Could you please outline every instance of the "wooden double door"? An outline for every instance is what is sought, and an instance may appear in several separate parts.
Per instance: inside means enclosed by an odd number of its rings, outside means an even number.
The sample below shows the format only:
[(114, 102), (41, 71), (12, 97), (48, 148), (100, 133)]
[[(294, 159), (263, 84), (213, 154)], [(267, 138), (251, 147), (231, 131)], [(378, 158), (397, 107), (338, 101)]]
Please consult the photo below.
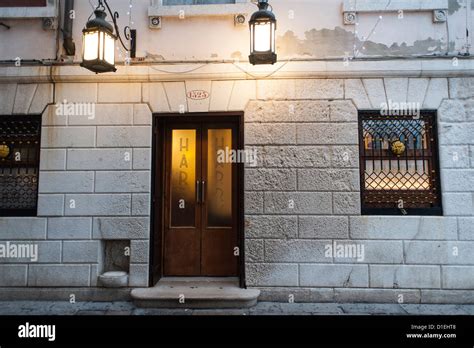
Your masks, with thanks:
[(199, 121), (189, 120), (185, 122), (166, 121), (162, 134), (164, 138), (163, 155), (164, 172), (163, 183), (163, 270), (163, 276), (236, 276), (238, 272), (238, 214), (237, 165), (233, 161), (232, 153), (237, 153), (238, 135), (238, 125), (231, 122)]

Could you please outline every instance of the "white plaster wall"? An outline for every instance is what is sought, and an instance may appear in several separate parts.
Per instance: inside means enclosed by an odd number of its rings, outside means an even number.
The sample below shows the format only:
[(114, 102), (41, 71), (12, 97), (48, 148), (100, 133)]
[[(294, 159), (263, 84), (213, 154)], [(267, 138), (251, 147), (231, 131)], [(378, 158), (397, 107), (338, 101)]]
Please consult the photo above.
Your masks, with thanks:
[[(306, 31), (313, 29), (319, 30), (323, 29), (334, 30), (337, 26), (351, 33), (357, 31), (356, 37), (362, 40), (373, 30), (370, 40), (390, 47), (393, 43), (412, 45), (418, 40), (432, 39), (447, 42), (449, 29), (449, 39), (455, 42), (456, 48), (450, 53), (464, 52), (466, 25), (466, 11), (462, 8), (449, 16), (448, 24), (432, 24), (432, 12), (406, 13), (403, 20), (399, 20), (396, 13), (383, 14), (383, 19), (377, 24), (379, 14), (361, 14), (359, 20), (360, 26), (344, 26), (342, 16), (342, 0), (273, 0), (272, 4), (278, 19), (278, 35), (282, 35), (289, 31), (293, 31), (299, 40), (304, 40)], [(151, 30), (148, 26), (148, 12), (149, 0), (134, 0), (132, 11), (132, 26), (138, 30), (138, 55), (168, 60), (218, 60), (240, 58), (246, 61), (248, 53), (248, 25), (234, 27), (233, 17), (187, 17), (181, 20), (177, 18), (164, 18), (161, 30)], [(0, 26), (0, 60), (7, 60), (19, 57), (25, 59), (53, 59), (56, 55), (55, 31), (42, 30), (41, 21), (37, 19), (24, 20), (0, 19), (0, 21), (11, 26), (9, 31)], [(76, 1), (76, 18), (74, 22), (74, 38), (77, 48), (76, 61), (80, 60), (81, 44), (81, 31), (93, 10), (88, 1)], [(114, 10), (120, 13), (119, 24), (121, 28), (130, 23), (127, 13), (129, 0), (115, 0), (110, 2)], [(340, 44), (330, 35), (317, 44), (323, 48)], [(414, 52), (427, 53), (420, 49), (415, 47)], [(292, 56), (291, 52), (287, 52), (286, 57)]]

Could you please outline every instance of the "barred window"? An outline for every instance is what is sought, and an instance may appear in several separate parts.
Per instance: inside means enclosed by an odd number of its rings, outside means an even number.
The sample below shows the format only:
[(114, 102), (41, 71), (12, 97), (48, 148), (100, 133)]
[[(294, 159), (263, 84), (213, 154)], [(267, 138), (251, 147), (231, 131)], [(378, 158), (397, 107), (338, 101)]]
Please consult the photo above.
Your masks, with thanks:
[(37, 212), (38, 182), (40, 149), (41, 116), (29, 116), (0, 116), (0, 216), (35, 216)]
[(436, 116), (435, 112), (421, 112), (419, 117), (407, 116), (382, 116), (379, 112), (365, 111), (359, 114), (361, 188), (362, 214), (386, 214), (442, 215), (441, 196), (439, 173)]

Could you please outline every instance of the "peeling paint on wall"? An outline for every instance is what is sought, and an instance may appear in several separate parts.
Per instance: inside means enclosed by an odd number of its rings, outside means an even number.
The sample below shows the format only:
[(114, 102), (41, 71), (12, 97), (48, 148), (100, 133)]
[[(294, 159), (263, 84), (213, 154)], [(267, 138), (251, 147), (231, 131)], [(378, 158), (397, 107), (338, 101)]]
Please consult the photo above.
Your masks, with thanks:
[(448, 12), (450, 15), (454, 13), (460, 9), (461, 9), (461, 5), (460, 5), (458, 0), (449, 0), (448, 6)]
[[(474, 13), (467, 11), (466, 7), (474, 9), (474, 0), (449, 0), (449, 14), (447, 23), (433, 23), (431, 11), (407, 12), (401, 20), (397, 12), (383, 13), (383, 20), (379, 20), (379, 13), (359, 13), (357, 26), (343, 25), (342, 0), (271, 0), (278, 22), (278, 57), (282, 59), (303, 57), (311, 59), (352, 57), (354, 52), (354, 43), (360, 52), (357, 56), (408, 56), (423, 55), (466, 54), (472, 50), (472, 38), (466, 33), (474, 31)], [(133, 16), (137, 18), (134, 25), (140, 35), (137, 44), (137, 56), (151, 62), (191, 60), (223, 60), (232, 59), (246, 61), (249, 51), (249, 35), (247, 26), (235, 26), (232, 16), (215, 17), (195, 16), (182, 20), (170, 17), (165, 19), (160, 30), (150, 29), (147, 14), (150, 0), (134, 0)], [(53, 30), (43, 31), (41, 19), (10, 19), (2, 21), (11, 26), (11, 30), (0, 30), (0, 61), (4, 60), (10, 63), (14, 59), (19, 56), (24, 60), (55, 60), (57, 48), (56, 38), (59, 34)], [(82, 29), (91, 13), (91, 7), (88, 1), (75, 1), (76, 16), (73, 37), (77, 47), (74, 63), (81, 62)], [(114, 9), (120, 13), (119, 26), (129, 25), (127, 16), (123, 15), (129, 11), (129, 0), (114, 0)], [(119, 51), (116, 57), (117, 62), (123, 62), (124, 54)], [(34, 50), (30, 49), (36, 42), (42, 42)]]
[[(305, 39), (299, 39), (292, 31), (288, 31), (283, 35), (278, 37), (277, 43), (279, 54), (286, 57), (294, 56), (320, 58), (324, 58), (352, 56), (354, 52), (354, 48), (360, 52), (356, 56), (400, 56), (445, 54), (447, 50), (447, 45), (442, 39), (436, 40), (432, 38), (415, 41), (413, 45), (407, 45), (405, 42), (388, 45), (368, 40), (364, 42), (353, 35), (355, 34), (340, 27), (336, 27), (334, 30), (326, 29), (317, 30), (313, 28), (305, 33)], [(454, 49), (454, 43), (450, 43), (450, 50)]]
[(239, 51), (235, 51), (237, 52), (233, 52), (231, 56), (232, 59), (236, 59), (238, 60), (243, 59), (243, 56), (241, 52)]

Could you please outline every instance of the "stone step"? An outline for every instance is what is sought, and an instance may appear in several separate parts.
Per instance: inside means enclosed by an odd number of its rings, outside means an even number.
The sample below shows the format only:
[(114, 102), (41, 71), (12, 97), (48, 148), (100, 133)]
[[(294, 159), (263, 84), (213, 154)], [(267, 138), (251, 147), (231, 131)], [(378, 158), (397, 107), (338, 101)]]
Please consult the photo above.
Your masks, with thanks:
[(254, 306), (257, 302), (260, 291), (256, 289), (243, 289), (239, 287), (237, 278), (182, 277), (171, 277), (169, 278), (162, 278), (154, 287), (148, 288), (140, 288), (132, 290), (131, 295), (134, 302), (138, 307), (167, 308), (246, 308)]

